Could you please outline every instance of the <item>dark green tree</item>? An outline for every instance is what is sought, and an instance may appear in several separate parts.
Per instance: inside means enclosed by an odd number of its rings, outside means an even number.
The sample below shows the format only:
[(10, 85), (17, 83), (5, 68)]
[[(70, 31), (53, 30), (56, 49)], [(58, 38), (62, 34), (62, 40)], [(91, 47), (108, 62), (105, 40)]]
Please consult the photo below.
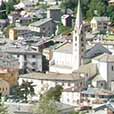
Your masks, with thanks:
[[(77, 9), (77, 6), (78, 0), (62, 0), (61, 7), (63, 9), (67, 9), (68, 8), (74, 11), (75, 13)], [(83, 17), (86, 18), (86, 13), (88, 9), (88, 5), (90, 2), (90, 0), (81, 0), (81, 6), (83, 14)]]
[(2, 1), (0, 8), (0, 19), (6, 19), (7, 18), (6, 11), (6, 4), (3, 2)]
[(10, 0), (4, 4), (6, 4), (6, 14), (10, 14), (11, 11), (15, 11), (14, 10), (15, 1), (14, 0)]
[(26, 101), (24, 102), (28, 102), (28, 97), (29, 95), (32, 96), (35, 94), (34, 90), (34, 86), (36, 86), (32, 84), (34, 83), (32, 82), (25, 81), (23, 80), (21, 85), (18, 85), (18, 84), (12, 88), (11, 93), (12, 94), (14, 99), (20, 99)]
[(108, 6), (107, 11), (107, 16), (110, 17), (111, 21), (114, 22), (114, 6)]
[(49, 89), (45, 94), (48, 100), (49, 99), (54, 99), (56, 101), (60, 101), (60, 98), (63, 90), (62, 86), (58, 85), (56, 85), (56, 86)]
[(106, 11), (106, 7), (107, 7), (105, 2), (103, 1), (105, 0), (91, 0), (89, 5), (88, 8), (90, 10), (87, 11), (87, 15), (86, 15), (88, 19), (91, 19), (93, 16), (98, 15), (96, 16), (101, 16), (105, 15)]
[(7, 107), (3, 104), (5, 103), (0, 102), (0, 114), (8, 114), (8, 112)]
[(26, 103), (28, 99), (28, 95), (33, 96), (35, 94), (34, 91), (34, 86), (36, 85), (33, 85), (33, 82), (24, 81), (24, 79), (22, 83), (19, 87), (19, 90), (20, 94), (19, 94), (21, 98), (23, 98)]

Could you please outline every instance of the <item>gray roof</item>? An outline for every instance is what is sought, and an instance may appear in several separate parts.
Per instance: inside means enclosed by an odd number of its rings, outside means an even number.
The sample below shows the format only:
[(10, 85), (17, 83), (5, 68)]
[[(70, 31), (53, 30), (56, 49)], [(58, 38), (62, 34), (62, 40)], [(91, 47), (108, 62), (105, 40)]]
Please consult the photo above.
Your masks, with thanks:
[(59, 53), (63, 52), (62, 53), (72, 54), (72, 43), (65, 43), (61, 45), (54, 51), (57, 52), (61, 52)]
[(38, 80), (52, 80), (56, 81), (54, 80), (63, 81), (73, 81), (82, 79), (84, 78), (78, 75), (80, 74), (66, 74), (52, 73), (45, 73), (47, 74), (43, 73), (30, 73), (28, 74), (20, 75), (20, 78), (26, 78)]
[(110, 18), (108, 17), (94, 17), (92, 18), (99, 22), (104, 21), (110, 21)]
[(3, 68), (18, 68), (19, 63), (17, 62), (19, 61), (12, 56), (12, 55), (2, 52), (0, 52), (0, 67)]
[(97, 56), (102, 54), (105, 53), (111, 54), (111, 52), (101, 44), (99, 43), (97, 44), (93, 47), (85, 52), (84, 57), (85, 58), (90, 58), (90, 59)]
[(29, 25), (30, 26), (38, 27), (45, 24), (46, 23), (53, 20), (51, 19), (53, 18), (44, 18), (46, 19), (41, 19), (38, 21), (34, 22)]
[(94, 60), (97, 60), (101, 62), (114, 62), (114, 55), (103, 53), (105, 54), (103, 54), (99, 56), (94, 58)]
[(102, 105), (95, 108), (93, 109), (96, 111), (103, 110), (107, 108), (113, 112), (114, 112), (114, 102), (109, 102), (105, 104), (102, 104)]

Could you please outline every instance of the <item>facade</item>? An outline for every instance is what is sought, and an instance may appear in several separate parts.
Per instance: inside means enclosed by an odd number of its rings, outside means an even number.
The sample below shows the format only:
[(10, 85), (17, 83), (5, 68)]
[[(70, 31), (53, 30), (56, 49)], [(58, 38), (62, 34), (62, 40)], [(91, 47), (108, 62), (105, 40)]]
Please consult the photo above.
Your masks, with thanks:
[(48, 8), (47, 13), (47, 18), (51, 18), (55, 21), (59, 22), (61, 18), (61, 9), (57, 6), (50, 6), (52, 7)]
[(4, 80), (1, 80), (0, 78), (0, 96), (4, 96), (9, 95), (10, 91), (10, 86), (8, 82)]
[(30, 33), (30, 29), (26, 26), (19, 26), (21, 27), (16, 27), (9, 29), (9, 39), (12, 40), (17, 40), (19, 38), (17, 37), (25, 34), (29, 34)]
[(31, 51), (24, 49), (26, 50), (21, 50), (21, 48), (19, 52), (19, 50), (10, 50), (8, 51), (7, 49), (7, 53), (11, 54), (12, 55), (18, 59), (19, 63), (19, 67), (20, 71), (25, 72), (27, 72), (38, 71), (36, 72), (40, 71), (38, 72), (42, 71), (42, 56), (40, 52)]
[[(101, 77), (96, 81), (100, 81), (101, 80), (102, 81), (101, 85), (103, 86), (103, 85), (107, 87), (109, 89), (111, 89), (111, 83), (113, 82), (114, 78), (113, 79), (114, 72), (114, 68), (113, 70), (114, 64), (114, 56), (109, 54), (103, 54), (97, 57), (92, 60), (92, 63), (96, 64), (98, 69), (99, 74), (100, 75), (96, 77)], [(104, 81), (106, 81), (106, 85), (103, 84), (105, 84)]]
[(79, 88), (74, 86), (74, 87), (67, 88), (63, 90), (61, 97), (61, 102), (67, 104), (74, 106), (78, 106), (80, 102), (81, 94), (80, 94), (82, 86), (81, 85), (79, 90)]
[(66, 14), (66, 15), (61, 16), (61, 21), (64, 27), (65, 26), (72, 27), (72, 17), (70, 15)]
[(91, 27), (93, 32), (100, 31), (107, 31), (107, 27), (110, 21), (110, 18), (108, 17), (93, 17), (93, 19), (91, 21)]
[(54, 87), (57, 85), (59, 85), (63, 86), (64, 90), (65, 88), (69, 88), (73, 86), (79, 87), (81, 85), (86, 86), (85, 79), (86, 78), (88, 77), (84, 77), (84, 78), (79, 76), (79, 74), (69, 74), (71, 75), (65, 74), (67, 75), (63, 74), (49, 73), (46, 74), (44, 73), (28, 73), (30, 74), (20, 75), (18, 82), (19, 80), (19, 84), (23, 83), (22, 82), (22, 80), (28, 81), (30, 82), (32, 81), (34, 85), (37, 85), (34, 87), (36, 95), (38, 95), (42, 94), (48, 90), (49, 88)]
[(41, 34), (41, 36), (48, 37), (52, 36), (55, 32), (55, 24), (54, 24), (52, 19), (50, 18), (44, 18), (46, 19), (42, 19), (36, 22), (30, 24), (29, 27), (31, 31), (35, 31)]
[(110, 0), (108, 1), (109, 5), (114, 5), (114, 0)]
[(8, 20), (6, 19), (0, 19), (0, 29), (2, 29), (7, 26), (8, 22)]
[(17, 12), (11, 12), (10, 16), (9, 14), (8, 17), (9, 23), (12, 24), (16, 22), (16, 19), (17, 21), (20, 17), (20, 14)]

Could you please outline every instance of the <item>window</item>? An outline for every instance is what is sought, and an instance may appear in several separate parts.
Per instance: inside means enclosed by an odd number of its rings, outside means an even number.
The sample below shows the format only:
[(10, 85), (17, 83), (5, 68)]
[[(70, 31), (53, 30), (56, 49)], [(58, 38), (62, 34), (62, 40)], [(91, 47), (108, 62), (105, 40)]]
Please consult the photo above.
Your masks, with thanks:
[(68, 82), (68, 86), (70, 86), (70, 82)]
[(41, 84), (43, 84), (43, 80), (41, 80)]
[(114, 66), (113, 65), (111, 69), (112, 69), (113, 72), (114, 70)]
[(64, 86), (64, 82), (62, 82), (62, 86)]
[(35, 71), (35, 69), (32, 69), (32, 71)]
[(83, 37), (82, 39), (81, 37), (81, 41), (84, 41)]
[(36, 65), (36, 62), (33, 62), (32, 65)]
[(84, 46), (83, 42), (81, 46), (84, 47)]
[(35, 58), (37, 56), (33, 55), (32, 54), (32, 58)]

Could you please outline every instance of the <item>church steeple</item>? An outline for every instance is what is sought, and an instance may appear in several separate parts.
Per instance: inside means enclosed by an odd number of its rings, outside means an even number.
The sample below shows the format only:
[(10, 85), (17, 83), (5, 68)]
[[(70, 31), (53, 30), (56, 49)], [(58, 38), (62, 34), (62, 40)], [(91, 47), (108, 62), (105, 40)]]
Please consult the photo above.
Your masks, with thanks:
[(78, 0), (77, 12), (76, 17), (74, 29), (73, 34), (73, 70), (75, 70), (79, 69), (80, 65), (82, 64), (82, 60), (85, 49), (85, 37), (84, 39), (85, 36), (83, 26), (82, 14), (81, 9), (81, 5), (80, 0)]
[(77, 12), (76, 16), (76, 20), (75, 25), (76, 29), (80, 29), (81, 25), (83, 24), (82, 15), (81, 9), (80, 0), (78, 0)]

